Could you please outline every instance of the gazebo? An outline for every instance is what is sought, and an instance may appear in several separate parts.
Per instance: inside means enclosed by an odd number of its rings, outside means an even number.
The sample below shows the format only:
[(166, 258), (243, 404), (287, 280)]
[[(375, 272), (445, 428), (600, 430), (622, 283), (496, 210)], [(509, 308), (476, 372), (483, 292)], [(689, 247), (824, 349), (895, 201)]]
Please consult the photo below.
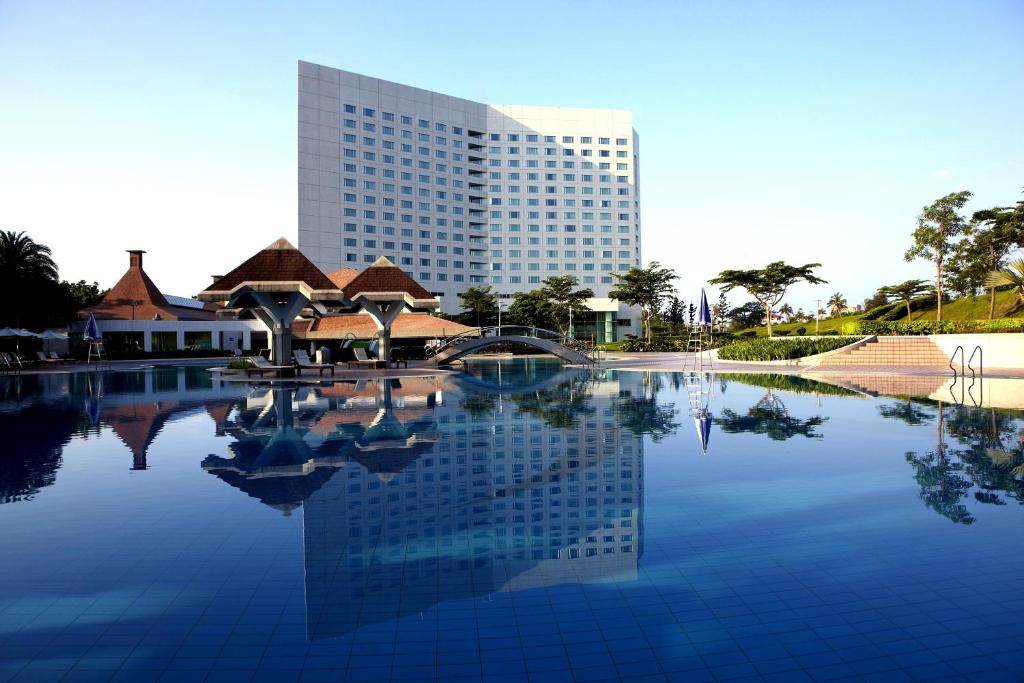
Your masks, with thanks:
[(360, 308), (370, 315), (380, 335), (380, 349), (378, 355), (384, 361), (389, 360), (391, 332), (391, 325), (404, 310), (422, 311), (436, 309), (440, 304), (439, 300), (383, 255), (370, 266), (343, 285), (342, 289), (349, 308), (356, 309)]
[(225, 275), (216, 278), (208, 288), (197, 295), (200, 300), (226, 303), (227, 307), (248, 309), (271, 330), (273, 337), (272, 347), (274, 362), (279, 365), (291, 364), (291, 324), (305, 308), (310, 308), (315, 316), (326, 314), (326, 305), (341, 305), (345, 298), (343, 292), (303, 254), (286, 239), (282, 237)]

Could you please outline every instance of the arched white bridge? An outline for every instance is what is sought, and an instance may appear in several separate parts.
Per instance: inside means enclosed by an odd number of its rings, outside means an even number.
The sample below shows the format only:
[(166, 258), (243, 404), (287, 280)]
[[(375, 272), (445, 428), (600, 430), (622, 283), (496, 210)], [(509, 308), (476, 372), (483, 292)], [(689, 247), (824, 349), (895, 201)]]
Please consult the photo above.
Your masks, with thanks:
[(584, 342), (571, 338), (554, 331), (527, 326), (503, 325), (476, 329), (471, 332), (446, 339), (428, 360), (437, 365), (447, 365), (468, 355), (494, 346), (516, 344), (534, 348), (540, 351), (554, 355), (574, 365), (590, 365), (596, 362), (596, 351)]

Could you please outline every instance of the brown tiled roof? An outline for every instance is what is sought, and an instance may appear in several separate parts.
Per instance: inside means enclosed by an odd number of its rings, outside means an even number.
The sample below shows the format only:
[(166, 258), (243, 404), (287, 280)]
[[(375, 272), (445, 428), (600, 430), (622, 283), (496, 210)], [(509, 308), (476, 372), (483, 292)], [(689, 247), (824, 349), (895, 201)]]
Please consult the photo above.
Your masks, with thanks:
[(158, 315), (165, 320), (213, 320), (216, 316), (213, 308), (195, 309), (171, 305), (150, 278), (140, 266), (132, 265), (114, 286), (96, 306), (79, 311), (83, 318), (92, 313), (98, 319), (151, 320)]
[(343, 287), (343, 291), (348, 298), (352, 299), (359, 294), (367, 294), (384, 292), (391, 293), (408, 293), (413, 299), (420, 300), (434, 299), (433, 295), (407, 274), (384, 257), (380, 257), (374, 263), (359, 274)]
[[(369, 339), (377, 336), (377, 329), (371, 317), (364, 313), (348, 313), (326, 316), (312, 321), (304, 320), (295, 322), (292, 327), (293, 334), (298, 338), (317, 339), (343, 339), (350, 333), (357, 339)], [(412, 312), (404, 312), (399, 314), (391, 326), (391, 339), (414, 338), (438, 338), (471, 332), (474, 328), (424, 313)]]
[(338, 289), (334, 283), (302, 253), (284, 238), (280, 238), (210, 285), (204, 292), (229, 292), (245, 282), (303, 282), (313, 290), (334, 290)]
[(343, 268), (327, 274), (327, 276), (334, 284), (337, 288), (342, 289), (352, 281), (360, 273), (357, 270), (348, 268)]

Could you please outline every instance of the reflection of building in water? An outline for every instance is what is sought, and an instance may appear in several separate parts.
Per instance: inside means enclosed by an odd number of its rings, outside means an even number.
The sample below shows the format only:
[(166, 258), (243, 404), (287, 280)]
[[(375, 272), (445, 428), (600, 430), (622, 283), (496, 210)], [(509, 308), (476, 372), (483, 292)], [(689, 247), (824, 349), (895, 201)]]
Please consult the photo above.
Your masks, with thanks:
[[(431, 416), (442, 438), (393, 476), (384, 478), (362, 466), (346, 466), (303, 503), (308, 633), (311, 639), (341, 635), (360, 626), (426, 610), (441, 601), (566, 583), (635, 578), (641, 551), (642, 439), (617, 426), (611, 401), (624, 389), (617, 380), (593, 386), (574, 382), (525, 399), (578, 406), (574, 424), (555, 428), (542, 412), (519, 410), (514, 395), (485, 411), (467, 411), (457, 400), (435, 402)], [(593, 393), (583, 402), (578, 401), (580, 391)], [(397, 418), (404, 421), (402, 409), (395, 408)]]

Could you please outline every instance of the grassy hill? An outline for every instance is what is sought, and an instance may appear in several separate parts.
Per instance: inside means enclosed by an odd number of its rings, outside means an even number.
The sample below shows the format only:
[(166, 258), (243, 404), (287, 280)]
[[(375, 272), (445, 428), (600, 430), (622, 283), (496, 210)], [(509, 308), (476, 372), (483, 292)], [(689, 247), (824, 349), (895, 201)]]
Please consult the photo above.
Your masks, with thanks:
[[(984, 320), (988, 318), (989, 296), (985, 295), (962, 298), (943, 304), (943, 320)], [(1016, 291), (997, 291), (996, 295), (995, 318), (1024, 318), (1024, 305), (1020, 305)], [(840, 333), (845, 323), (855, 322), (863, 318), (863, 312), (831, 318), (821, 319), (819, 328), (822, 333)], [(789, 323), (773, 325), (773, 331), (788, 331), (790, 335), (795, 335), (798, 327), (805, 327), (808, 335), (813, 335), (815, 330), (815, 321), (803, 323)], [(910, 320), (934, 320), (936, 316), (935, 304), (932, 304), (911, 312)], [(759, 336), (767, 336), (767, 327), (753, 328)], [(907, 320), (904, 314), (899, 320)], [(740, 335), (743, 330), (735, 332)]]

